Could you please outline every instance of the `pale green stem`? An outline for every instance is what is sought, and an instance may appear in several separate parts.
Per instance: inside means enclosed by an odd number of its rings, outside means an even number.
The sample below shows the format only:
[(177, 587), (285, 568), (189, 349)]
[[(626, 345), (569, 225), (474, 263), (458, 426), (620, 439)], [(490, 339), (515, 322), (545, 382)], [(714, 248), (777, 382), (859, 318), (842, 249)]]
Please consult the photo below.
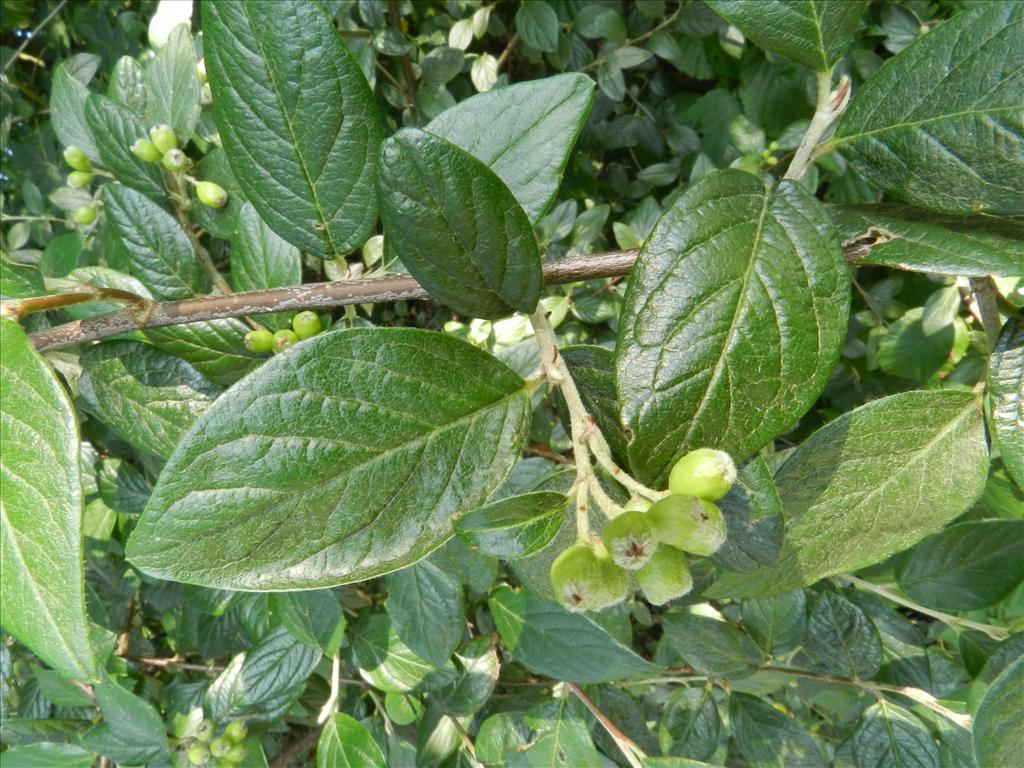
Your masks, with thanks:
[(798, 181), (803, 176), (813, 159), (814, 153), (825, 132), (844, 111), (849, 99), (850, 82), (848, 78), (842, 78), (836, 91), (832, 93), (832, 69), (817, 73), (817, 92), (815, 113), (808, 128), (784, 177), (788, 180)]

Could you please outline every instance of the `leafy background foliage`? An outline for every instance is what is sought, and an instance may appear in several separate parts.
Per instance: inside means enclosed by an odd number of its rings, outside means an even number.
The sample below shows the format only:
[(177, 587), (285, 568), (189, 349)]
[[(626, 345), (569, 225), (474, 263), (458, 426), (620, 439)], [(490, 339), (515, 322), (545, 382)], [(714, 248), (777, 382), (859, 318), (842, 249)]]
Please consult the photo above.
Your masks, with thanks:
[[(158, 328), (37, 355), (25, 334), (119, 309), (115, 297), (2, 320), (3, 577), (0, 662), (0, 762), (18, 766), (181, 765), (203, 717), (248, 723), (246, 766), (929, 766), (1018, 766), (1024, 642), (1024, 325), (1024, 247), (1019, 216), (1024, 195), (1024, 9), (1015, 2), (762, 0), (526, 0), (522, 2), (367, 0), (172, 3), (3, 0), (1, 295), (14, 300), (101, 287), (156, 301), (409, 271), (438, 299), (354, 306), (322, 314), (331, 330), (274, 359), (246, 350), (244, 319), (216, 319)], [(583, 400), (619, 463), (660, 489), (673, 460), (690, 447), (713, 444), (746, 461), (723, 507), (730, 539), (712, 558), (692, 559), (693, 593), (660, 607), (638, 597), (596, 614), (571, 613), (552, 600), (547, 568), (573, 537), (570, 404), (534, 377), (540, 360), (527, 312), (546, 312)], [(192, 174), (228, 190), (225, 208), (199, 206), (191, 188), (128, 150), (155, 122), (173, 125), (194, 164)], [(852, 82), (851, 104), (802, 176), (764, 191), (791, 162), (815, 112), (815, 85), (832, 70)], [(544, 262), (612, 250), (643, 249), (633, 276), (541, 288)], [(102, 172), (86, 190), (65, 186), (62, 147), (80, 146)], [(71, 213), (95, 202), (103, 209), (95, 226), (75, 226)], [(273, 331), (289, 326), (292, 311), (253, 316)], [(615, 503), (627, 495), (604, 477)]]

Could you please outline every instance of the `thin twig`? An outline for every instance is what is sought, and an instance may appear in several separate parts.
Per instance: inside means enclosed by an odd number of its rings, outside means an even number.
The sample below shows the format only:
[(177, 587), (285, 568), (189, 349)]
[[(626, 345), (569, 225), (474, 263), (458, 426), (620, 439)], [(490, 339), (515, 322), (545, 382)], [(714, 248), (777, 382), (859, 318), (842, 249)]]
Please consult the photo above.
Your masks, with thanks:
[(519, 35), (517, 31), (511, 38), (497, 60), (496, 71), (500, 71), (503, 66), (509, 59), (512, 52), (519, 40)]
[(834, 93), (831, 88), (832, 69), (817, 73), (817, 93), (815, 113), (794, 157), (787, 170), (784, 179), (796, 181), (800, 179), (813, 159), (813, 154), (826, 130), (838, 119), (845, 109), (850, 97), (850, 79), (844, 75)]
[(46, 25), (50, 23), (62, 9), (66, 5), (68, 0), (62, 0), (27, 36), (4, 65), (3, 70), (5, 73), (27, 46), (38, 34)]
[(317, 725), (309, 730), (301, 737), (290, 745), (287, 749), (278, 755), (274, 760), (269, 763), (269, 768), (291, 768), (300, 764), (298, 761), (305, 756), (307, 752), (315, 746), (319, 738), (323, 726)]
[(213, 674), (223, 671), (224, 667), (222, 666), (210, 664), (210, 665), (190, 663), (182, 661), (176, 658), (131, 657), (126, 657), (126, 661), (141, 665), (155, 667), (172, 667), (185, 670), (209, 673)]
[(577, 697), (598, 721), (615, 742), (620, 751), (632, 768), (642, 768), (644, 759), (646, 755), (642, 749), (616, 726), (594, 703), (582, 690), (576, 683), (569, 683), (568, 687)]

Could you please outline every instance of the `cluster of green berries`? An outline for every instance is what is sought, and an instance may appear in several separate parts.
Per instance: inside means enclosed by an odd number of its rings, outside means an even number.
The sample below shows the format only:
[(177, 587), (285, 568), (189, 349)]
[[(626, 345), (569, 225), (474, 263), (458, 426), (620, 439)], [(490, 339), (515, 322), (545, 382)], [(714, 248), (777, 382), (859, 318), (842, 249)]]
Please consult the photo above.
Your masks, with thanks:
[(279, 330), (273, 333), (263, 328), (251, 331), (246, 336), (244, 342), (249, 351), (259, 353), (282, 352), (301, 340), (304, 340), (320, 333), (323, 329), (323, 325), (319, 316), (314, 312), (308, 310), (297, 313), (292, 319), (292, 328)]
[(577, 544), (563, 551), (553, 562), (550, 573), (552, 586), (559, 602), (572, 611), (600, 610), (622, 601), (632, 593), (631, 574), (649, 602), (660, 605), (687, 594), (693, 585), (685, 554), (709, 556), (719, 549), (726, 539), (726, 527), (722, 512), (714, 503), (727, 493), (736, 479), (736, 469), (730, 455), (717, 450), (702, 448), (686, 454), (674, 465), (669, 477), (669, 494), (654, 502), (635, 498), (628, 503), (624, 511), (606, 524), (599, 541)]
[[(86, 189), (93, 183), (93, 167), (91, 161), (81, 148), (74, 146), (69, 146), (64, 150), (63, 155), (65, 161), (72, 170), (65, 179), (68, 186), (75, 189)], [(77, 208), (73, 214), (75, 221), (83, 226), (87, 226), (93, 223), (97, 216), (97, 211), (94, 205), (84, 205)]]
[(197, 728), (194, 740), (187, 747), (186, 755), (190, 764), (197, 767), (211, 765), (215, 768), (233, 768), (243, 763), (248, 751), (243, 743), (249, 731), (245, 723), (240, 721), (232, 721), (225, 727), (221, 736), (214, 738), (216, 727), (213, 721), (204, 719)]
[[(149, 138), (140, 138), (131, 145), (131, 152), (144, 162), (159, 163), (167, 170), (174, 173), (183, 173), (191, 168), (191, 160), (179, 147), (179, 139), (171, 127), (166, 125), (156, 125), (149, 130)], [(202, 204), (218, 209), (227, 203), (228, 193), (216, 183), (208, 181), (200, 181), (195, 184), (197, 197)]]

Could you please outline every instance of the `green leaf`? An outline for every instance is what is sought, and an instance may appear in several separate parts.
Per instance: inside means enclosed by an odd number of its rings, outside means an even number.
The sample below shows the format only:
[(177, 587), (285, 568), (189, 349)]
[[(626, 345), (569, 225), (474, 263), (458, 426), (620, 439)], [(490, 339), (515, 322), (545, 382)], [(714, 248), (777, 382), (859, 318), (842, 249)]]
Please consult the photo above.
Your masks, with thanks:
[(540, 492), (505, 498), (469, 512), (457, 519), (454, 524), (456, 532), (463, 540), (489, 555), (505, 559), (528, 556), (538, 551), (549, 544), (560, 527), (569, 504), (567, 497), (562, 494), (550, 492)]
[(775, 475), (786, 517), (785, 543), (779, 560), (769, 567), (746, 574), (726, 574), (708, 590), (708, 596), (765, 596), (812, 584), (822, 577), (866, 567), (908, 547), (962, 513), (983, 492), (989, 461), (978, 401), (972, 393), (951, 391), (919, 391), (899, 394), (873, 401), (830, 422), (801, 444)]
[(1018, 222), (990, 217), (963, 217), (937, 214), (900, 204), (859, 205), (833, 206), (828, 209), (844, 242), (852, 243), (860, 241), (864, 244), (853, 254), (857, 264), (888, 266), (906, 270), (960, 276), (1018, 276), (1024, 263), (1024, 237)]
[[(238, 291), (255, 290), (296, 285), (302, 283), (302, 262), (299, 250), (280, 238), (264, 223), (250, 203), (245, 203), (240, 209), (237, 232), (231, 238), (232, 245), (230, 266), (232, 287)], [(260, 315), (260, 322), (274, 330), (290, 327), (290, 313), (274, 313)]]
[(89, 91), (85, 84), (74, 77), (68, 70), (68, 66), (74, 59), (59, 63), (53, 75), (50, 98), (50, 111), (52, 127), (63, 147), (76, 146), (83, 150), (93, 162), (100, 162), (100, 156), (93, 138), (85, 119), (85, 106)]
[(727, 539), (713, 556), (713, 562), (720, 567), (729, 570), (743, 572), (772, 563), (777, 559), (782, 548), (784, 524), (781, 502), (770, 469), (762, 457), (756, 456), (739, 470), (737, 481), (726, 495), (716, 503), (723, 510), (727, 531)]
[(558, 40), (559, 24), (557, 15), (553, 8), (543, 0), (530, 0), (521, 3), (515, 17), (515, 28), (523, 42), (530, 47), (542, 52), (555, 52), (558, 48)]
[(712, 173), (687, 189), (661, 218), (645, 244), (630, 277), (619, 327), (616, 368), (622, 421), (636, 435), (629, 448), (631, 465), (645, 483), (663, 481), (674, 460), (690, 449), (707, 446), (723, 449), (739, 462), (788, 429), (815, 401), (831, 374), (846, 332), (850, 280), (832, 225), (820, 204), (798, 184), (786, 181), (767, 194), (759, 178), (740, 171), (728, 170)]
[[(615, 459), (623, 464), (628, 463), (628, 447), (629, 437), (619, 419), (614, 377), (615, 363), (614, 353), (609, 349), (592, 345), (572, 345), (559, 350), (573, 378), (587, 411), (593, 418), (607, 441)], [(570, 424), (569, 412), (559, 389), (555, 393), (556, 404), (563, 424)], [(579, 303), (574, 302), (574, 309)]]
[(95, 754), (72, 744), (42, 742), (12, 747), (4, 752), (4, 761), (7, 765), (22, 768), (91, 768), (95, 763)]
[(42, 275), (37, 268), (12, 263), (5, 258), (0, 258), (0, 296), (7, 298), (20, 298), (43, 295), (46, 291)]
[(146, 131), (141, 121), (126, 108), (103, 96), (93, 94), (87, 98), (85, 106), (85, 118), (91, 131), (97, 142), (97, 148), (103, 163), (114, 175), (117, 181), (140, 192), (157, 201), (163, 201), (166, 195), (162, 173), (158, 164), (144, 162), (131, 152), (131, 147), (137, 139), (146, 138)]
[(750, 768), (786, 768), (793, 765), (802, 768), (824, 768), (825, 763), (817, 746), (809, 734), (792, 719), (762, 699), (741, 692), (734, 692), (729, 696), (730, 719), (737, 748)]
[(198, 322), (147, 330), (146, 335), (153, 344), (162, 350), (188, 361), (204, 376), (214, 383), (223, 386), (230, 385), (257, 367), (265, 358), (248, 350), (244, 345), (244, 338), (250, 328), (240, 319), (229, 318)]
[(433, 671), (434, 667), (411, 651), (397, 636), (387, 614), (365, 614), (349, 625), (347, 634), (354, 658), (355, 665), (363, 678), (376, 688), (385, 692), (405, 693), (418, 689)]
[(0, 422), (3, 450), (0, 457), (3, 479), (0, 492), (0, 551), (4, 565), (0, 589), (0, 609), (4, 628), (50, 666), (73, 679), (95, 679), (99, 671), (90, 645), (85, 605), (81, 524), (82, 494), (79, 467), (78, 424), (69, 397), (50, 368), (34, 350), (20, 326), (6, 319), (0, 321), (0, 346), (3, 350), (0, 374)]
[(740, 678), (752, 674), (762, 661), (762, 655), (757, 646), (747, 634), (732, 624), (703, 616), (683, 613), (671, 613), (663, 616), (664, 641), (689, 664), (700, 673), (718, 677)]
[(224, 150), (218, 147), (207, 154), (195, 166), (195, 176), (198, 180), (213, 181), (223, 188), (228, 194), (227, 204), (220, 208), (212, 208), (197, 202), (193, 206), (190, 212), (191, 217), (197, 224), (206, 229), (214, 236), (224, 239), (232, 239), (238, 229), (241, 208), (247, 201), (230, 167)]
[(537, 80), (520, 83), (473, 96), (444, 111), (427, 125), (426, 130), (462, 148), (492, 169), (510, 190), (535, 226), (554, 201), (572, 149), (589, 115), (593, 101), (593, 80), (581, 73), (567, 73)]
[(337, 600), (329, 590), (311, 590), (307, 591), (275, 593), (270, 597), (274, 612), (288, 631), (297, 639), (311, 647), (321, 649), (326, 656), (334, 656), (340, 646), (346, 623), (341, 607)]
[(383, 133), (373, 96), (359, 67), (339, 37), (330, 19), (317, 3), (278, 0), (258, 1), (203, 2), (204, 48), (216, 119), (231, 167), (243, 191), (266, 223), (279, 235), (302, 250), (327, 258), (345, 255), (367, 238), (377, 218), (376, 159)]
[[(152, 299), (152, 296), (146, 287), (138, 280), (125, 273), (99, 266), (88, 266), (75, 269), (69, 274), (68, 278), (91, 286), (123, 290), (146, 299)], [(125, 308), (125, 303), (113, 300), (107, 301), (92, 301), (66, 307), (64, 310), (71, 318), (77, 320), (113, 312)]]
[(240, 387), (233, 388), (200, 417), (172, 456), (128, 545), (128, 557), (146, 573), (211, 587), (280, 590), (328, 586), (375, 577), (417, 561), (452, 536), (452, 517), (480, 505), (510, 470), (525, 440), (529, 419), (529, 391), (522, 380), (485, 352), (449, 336), (410, 329), (355, 329), (318, 335), (265, 363)]
[(1024, 581), (1024, 520), (983, 520), (960, 523), (928, 537), (896, 558), (895, 574), (901, 590), (913, 600), (933, 609), (959, 611), (973, 610), (990, 606), (1006, 597)]
[(955, 340), (956, 329), (952, 322), (930, 333), (925, 328), (925, 307), (914, 307), (901, 316), (897, 321), (890, 324), (879, 340), (878, 353), (878, 362), (883, 371), (912, 381), (925, 382), (935, 374), (948, 360)]
[(1020, 488), (1024, 489), (1024, 321), (1009, 319), (1003, 329), (991, 357), (988, 384), (992, 405), (991, 424), (997, 438), (1002, 460), (1008, 472)]
[(932, 736), (920, 721), (909, 712), (884, 700), (880, 701), (866, 710), (856, 731), (851, 738), (851, 749), (856, 768), (887, 768), (898, 765), (902, 768), (939, 768), (941, 763), (938, 749)]
[(200, 87), (195, 50), (189, 25), (181, 24), (172, 30), (165, 45), (159, 48), (155, 56), (147, 65), (144, 72), (148, 96), (146, 104), (146, 120), (151, 125), (170, 125), (182, 144), (189, 141), (200, 115)]
[(483, 635), (472, 638), (461, 646), (454, 655), (459, 669), (458, 677), (450, 684), (431, 693), (431, 704), (450, 715), (457, 716), (472, 715), (484, 708), (488, 703), (498, 680), (500, 665), (496, 648), (496, 638), (492, 635)]
[(155, 708), (148, 702), (125, 689), (111, 678), (107, 677), (95, 687), (96, 700), (103, 715), (103, 722), (81, 736), (83, 745), (117, 763), (125, 765), (140, 765), (161, 762), (161, 758), (166, 758), (169, 751), (163, 722)]
[(379, 747), (369, 731), (360, 723), (350, 716), (342, 713), (336, 713), (329, 718), (320, 734), (316, 752), (316, 768), (386, 768), (387, 764)]
[(104, 503), (116, 512), (135, 515), (141, 513), (152, 490), (152, 485), (134, 466), (120, 459), (104, 459), (97, 480), (98, 489)]
[(387, 581), (388, 593), (388, 613), (397, 635), (412, 651), (435, 667), (443, 666), (464, 635), (465, 623), (461, 583), (429, 558), (389, 574)]
[(64, 277), (76, 267), (84, 245), (84, 237), (79, 232), (70, 232), (51, 238), (47, 243), (39, 263), (39, 269), (47, 277)]
[(1021, 696), (1024, 689), (1024, 658), (1019, 658), (999, 675), (988, 690), (975, 715), (973, 729), (974, 752), (979, 766), (990, 767), (1012, 766), (1018, 762), (1024, 746), (1024, 709), (1021, 705)]
[(812, 606), (802, 644), (805, 651), (816, 666), (830, 673), (858, 679), (870, 679), (879, 671), (882, 661), (882, 649), (878, 633), (868, 616), (858, 607), (840, 595), (826, 592), (818, 598)]
[(113, 101), (126, 108), (139, 120), (144, 120), (146, 113), (147, 93), (143, 69), (132, 56), (123, 56), (118, 59), (111, 73), (107, 92), (107, 96)]
[(885, 63), (859, 90), (839, 124), (830, 145), (839, 149), (861, 175), (893, 196), (928, 209), (953, 214), (1018, 214), (1024, 212), (1024, 8), (1019, 3), (990, 3), (959, 14), (940, 25)]
[(208, 381), (188, 363), (143, 343), (131, 341), (109, 341), (86, 349), (80, 359), (84, 371), (79, 381), (80, 394), (91, 412), (139, 451), (149, 452), (165, 459), (170, 457), (178, 443), (200, 414), (210, 406), (221, 392), (220, 388)]
[(780, 655), (793, 649), (800, 643), (806, 629), (807, 621), (806, 594), (802, 589), (790, 592), (742, 601), (742, 614), (743, 624), (757, 643), (766, 651), (772, 655)]
[(436, 300), (462, 314), (483, 318), (498, 318), (520, 311), (530, 314), (536, 306), (543, 280), (538, 250), (530, 224), (518, 203), (498, 177), (483, 163), (455, 145), (418, 129), (402, 129), (383, 144), (379, 185), (381, 213), (387, 241), (409, 271)]
[(192, 246), (180, 225), (169, 213), (141, 193), (120, 184), (107, 184), (102, 188), (107, 220), (114, 229), (129, 257), (129, 270), (156, 298), (168, 300), (191, 298), (202, 289), (202, 278)]
[(644, 660), (616, 639), (594, 620), (583, 614), (569, 612), (556, 603), (540, 598), (526, 590), (514, 591), (507, 587), (500, 587), (490, 597), (489, 606), (503, 644), (518, 662), (533, 672), (568, 682), (592, 683), (635, 678), (658, 673), (659, 667)]
[(707, 0), (708, 5), (757, 45), (820, 72), (828, 71), (840, 60), (852, 41), (854, 34), (867, 6), (862, 0), (844, 0), (838, 3), (827, 0)]
[(526, 713), (524, 721), (537, 732), (531, 743), (520, 753), (526, 766), (533, 768), (577, 768), (581, 766), (596, 766), (601, 764), (601, 759), (595, 748), (586, 722), (575, 699), (570, 697), (567, 691), (559, 698), (536, 705)]
[(702, 761), (710, 758), (718, 748), (721, 720), (716, 703), (709, 686), (680, 689), (672, 695), (665, 704), (664, 713), (659, 725), (659, 739), (662, 752), (668, 755)]

